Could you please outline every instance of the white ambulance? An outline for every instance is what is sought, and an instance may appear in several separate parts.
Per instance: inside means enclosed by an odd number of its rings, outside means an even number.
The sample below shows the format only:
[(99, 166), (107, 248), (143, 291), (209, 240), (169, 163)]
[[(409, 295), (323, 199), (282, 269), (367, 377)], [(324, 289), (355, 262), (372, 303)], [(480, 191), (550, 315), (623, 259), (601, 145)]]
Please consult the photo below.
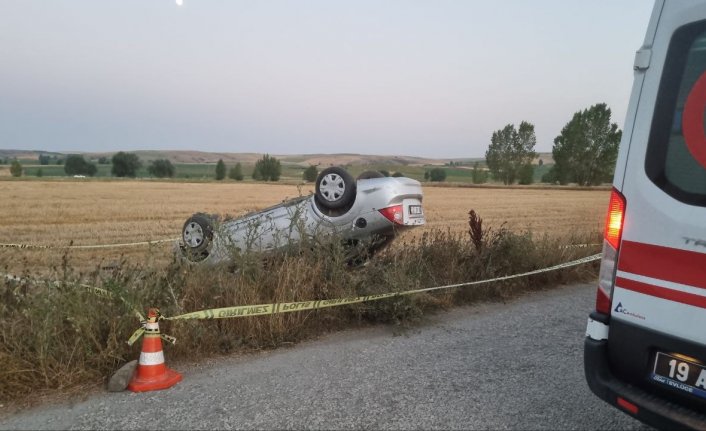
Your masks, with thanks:
[(706, 429), (706, 123), (706, 2), (687, 0), (657, 0), (643, 45), (635, 56), (635, 77), (616, 169), (604, 237), (604, 244), (595, 311), (590, 315), (585, 342), (584, 361), (586, 378), (592, 391), (602, 399), (646, 423), (661, 428), (683, 428)]

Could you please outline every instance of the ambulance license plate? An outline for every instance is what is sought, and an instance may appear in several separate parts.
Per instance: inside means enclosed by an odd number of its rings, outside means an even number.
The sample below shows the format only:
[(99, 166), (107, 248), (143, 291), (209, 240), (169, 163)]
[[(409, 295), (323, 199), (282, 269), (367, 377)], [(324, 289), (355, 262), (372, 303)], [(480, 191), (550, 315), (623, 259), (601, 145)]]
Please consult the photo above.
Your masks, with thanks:
[(662, 384), (691, 394), (706, 399), (706, 367), (700, 364), (679, 355), (673, 355), (657, 352), (651, 377), (652, 380)]

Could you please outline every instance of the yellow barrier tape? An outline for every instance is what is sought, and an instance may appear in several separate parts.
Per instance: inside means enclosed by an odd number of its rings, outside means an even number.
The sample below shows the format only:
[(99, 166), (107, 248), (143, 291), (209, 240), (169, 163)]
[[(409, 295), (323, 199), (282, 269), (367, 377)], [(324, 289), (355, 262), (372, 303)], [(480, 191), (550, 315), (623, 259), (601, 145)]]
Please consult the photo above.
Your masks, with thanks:
[(131, 336), (126, 343), (130, 346), (131, 346), (143, 335), (145, 331), (144, 327), (141, 327), (136, 330)]
[(171, 336), (164, 334), (160, 334), (160, 338), (174, 345), (175, 343), (176, 345), (176, 337)]
[(128, 247), (144, 245), (151, 245), (178, 241), (180, 238), (168, 238), (170, 239), (165, 239), (150, 241), (144, 241), (128, 243), (105, 244), (91, 245), (74, 245), (58, 246), (40, 245), (24, 244), (4, 243), (0, 243), (0, 248), (31, 249), (94, 249), (109, 248)]
[[(439, 290), (484, 284), (524, 277), (576, 266), (601, 259), (601, 254), (595, 254), (587, 257), (541, 269), (490, 279), (403, 291), (345, 298), (251, 305), (228, 307), (202, 310), (171, 317), (160, 316), (159, 320), (170, 320), (217, 319), (267, 315), (326, 308), (352, 304)], [(84, 284), (79, 285), (98, 296), (114, 299), (116, 295), (108, 290)], [(146, 332), (142, 326), (134, 332), (127, 342), (131, 346)], [(133, 308), (133, 312), (142, 323), (146, 320), (141, 313), (120, 296), (116, 296), (125, 304)], [(14, 276), (7, 274), (6, 278), (11, 281), (26, 282), (31, 280)], [(160, 333), (161, 338), (175, 345), (176, 338)]]
[(491, 279), (418, 289), (396, 292), (337, 299), (318, 300), (282, 303), (276, 303), (228, 307), (202, 310), (171, 317), (161, 317), (162, 320), (218, 319), (266, 315), (318, 309), (352, 304), (420, 293), (459, 287), (464, 287), (508, 280), (557, 270), (580, 265), (601, 259), (601, 254), (596, 254), (584, 258), (550, 267), (517, 274), (499, 277)]

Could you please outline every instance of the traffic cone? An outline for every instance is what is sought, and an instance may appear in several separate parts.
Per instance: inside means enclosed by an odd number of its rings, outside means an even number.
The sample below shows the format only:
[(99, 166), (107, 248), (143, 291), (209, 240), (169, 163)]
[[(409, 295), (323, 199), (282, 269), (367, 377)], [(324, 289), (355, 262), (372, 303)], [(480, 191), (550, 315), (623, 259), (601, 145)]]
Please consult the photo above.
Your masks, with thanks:
[(166, 367), (162, 347), (158, 321), (158, 310), (153, 308), (149, 310), (148, 317), (145, 327), (144, 338), (141, 352), (136, 372), (133, 376), (127, 388), (134, 392), (141, 392), (167, 389), (182, 380), (182, 375), (175, 371)]

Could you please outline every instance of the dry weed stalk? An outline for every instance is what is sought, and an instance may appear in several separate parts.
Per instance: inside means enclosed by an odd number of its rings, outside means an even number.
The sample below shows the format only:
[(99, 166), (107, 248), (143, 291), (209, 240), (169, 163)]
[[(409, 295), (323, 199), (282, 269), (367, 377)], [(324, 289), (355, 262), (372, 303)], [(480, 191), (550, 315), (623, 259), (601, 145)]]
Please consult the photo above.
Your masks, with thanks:
[(469, 227), (470, 225), (469, 233), (472, 242), (476, 250), (476, 251), (480, 252), (482, 248), (483, 244), (483, 239), (482, 220), (475, 211), (476, 210), (471, 209), (469, 213)]

